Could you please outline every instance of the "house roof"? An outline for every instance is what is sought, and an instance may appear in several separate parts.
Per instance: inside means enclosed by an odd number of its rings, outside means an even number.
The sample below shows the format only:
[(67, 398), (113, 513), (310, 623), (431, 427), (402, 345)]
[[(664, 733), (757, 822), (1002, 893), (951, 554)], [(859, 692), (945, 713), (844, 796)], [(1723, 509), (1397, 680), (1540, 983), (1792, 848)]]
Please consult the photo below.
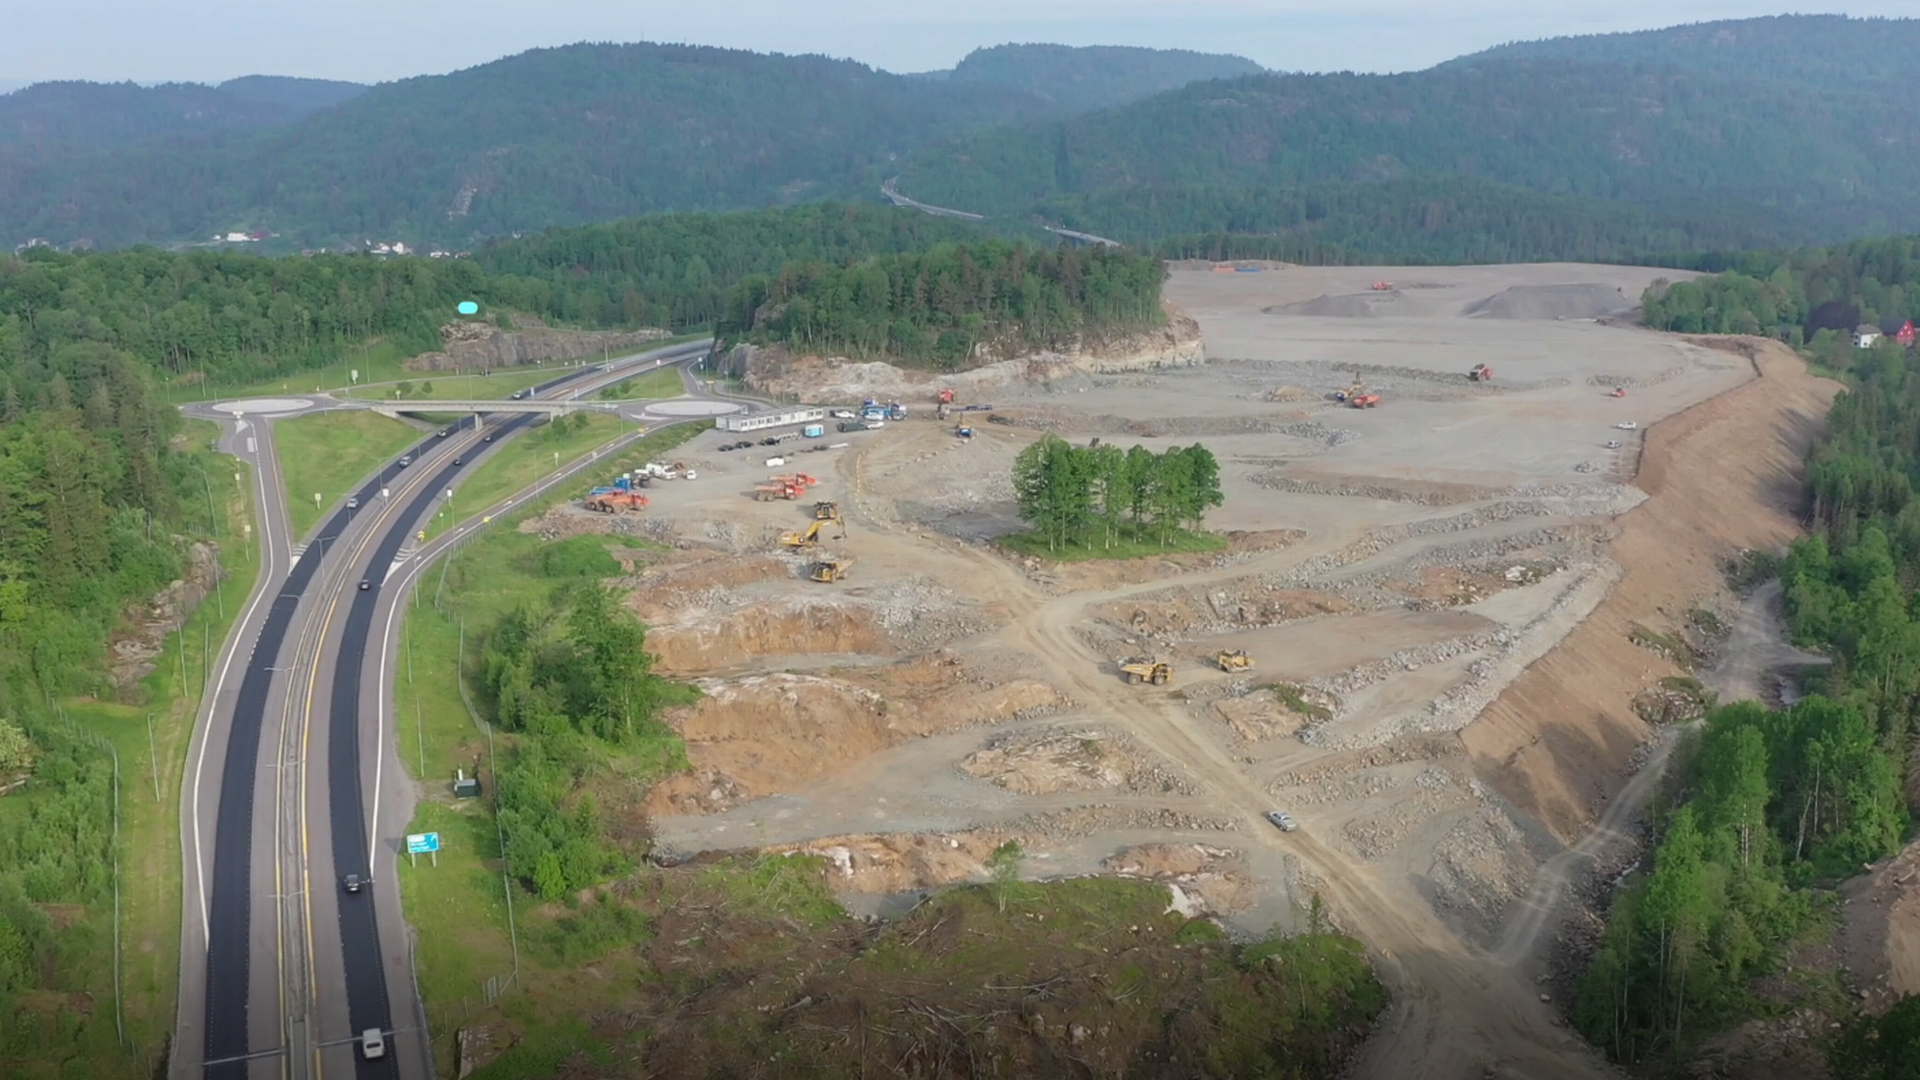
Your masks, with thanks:
[(1872, 324), (1863, 323), (1858, 325), (1855, 331), (1856, 335), (1878, 335), (1882, 332), (1879, 327)]
[(1898, 334), (1911, 324), (1911, 320), (1898, 316), (1893, 316), (1882, 319), (1879, 328), (1881, 333), (1890, 336)]

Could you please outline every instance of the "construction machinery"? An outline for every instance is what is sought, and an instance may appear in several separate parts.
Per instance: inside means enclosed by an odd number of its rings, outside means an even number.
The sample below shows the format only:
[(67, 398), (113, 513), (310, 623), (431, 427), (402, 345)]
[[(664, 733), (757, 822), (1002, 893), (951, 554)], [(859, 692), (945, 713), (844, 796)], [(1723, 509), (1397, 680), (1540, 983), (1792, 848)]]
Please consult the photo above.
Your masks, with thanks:
[(754, 497), (759, 501), (772, 501), (776, 499), (795, 500), (801, 497), (804, 491), (798, 484), (780, 481), (777, 477), (775, 481), (759, 485), (754, 490)]
[(974, 429), (970, 427), (957, 425), (954, 430), (955, 436), (963, 440), (971, 440), (974, 435)]
[(808, 577), (813, 581), (833, 584), (846, 574), (848, 569), (852, 564), (853, 559), (841, 557), (816, 561), (810, 569)]
[(1360, 373), (1356, 370), (1353, 380), (1347, 388), (1334, 392), (1334, 400), (1341, 402), (1349, 402), (1366, 393), (1366, 388)]
[(1471, 382), (1490, 382), (1493, 378), (1493, 371), (1490, 366), (1483, 363), (1474, 365), (1467, 375)]
[(1359, 409), (1372, 408), (1378, 405), (1381, 399), (1380, 394), (1370, 393), (1362, 393), (1349, 399), (1350, 405), (1354, 408)]
[(1390, 291), (1393, 287), (1390, 282), (1379, 281), (1374, 283), (1369, 287), (1374, 291)]
[(1618, 398), (1622, 398), (1626, 396), (1626, 391), (1624, 387), (1615, 387), (1610, 393), (1609, 397)]
[(937, 404), (944, 405), (950, 405), (954, 403), (955, 399), (955, 394), (953, 390), (949, 388), (942, 388), (937, 395)]
[(1149, 682), (1155, 685), (1164, 685), (1170, 680), (1171, 670), (1170, 664), (1145, 657), (1136, 657), (1122, 662), (1119, 666), (1121, 673), (1127, 676), (1130, 683), (1137, 684)]
[(631, 490), (597, 492), (589, 496), (584, 503), (584, 508), (591, 511), (610, 513), (622, 511), (637, 511), (650, 506), (650, 500), (647, 496)]
[(837, 503), (833, 501), (817, 501), (814, 508), (814, 517), (816, 521), (830, 521), (839, 522), (841, 518)]
[(1223, 671), (1234, 672), (1250, 670), (1253, 665), (1251, 658), (1242, 650), (1221, 650), (1214, 656), (1214, 661)]
[(840, 534), (836, 539), (845, 540), (844, 525), (837, 519), (815, 520), (805, 531), (789, 531), (782, 534), (778, 542), (783, 546), (793, 548), (810, 548), (817, 544), (821, 529), (831, 523), (840, 527)]
[(805, 489), (816, 485), (820, 482), (816, 477), (803, 473), (775, 475), (768, 478), (770, 483), (787, 483)]

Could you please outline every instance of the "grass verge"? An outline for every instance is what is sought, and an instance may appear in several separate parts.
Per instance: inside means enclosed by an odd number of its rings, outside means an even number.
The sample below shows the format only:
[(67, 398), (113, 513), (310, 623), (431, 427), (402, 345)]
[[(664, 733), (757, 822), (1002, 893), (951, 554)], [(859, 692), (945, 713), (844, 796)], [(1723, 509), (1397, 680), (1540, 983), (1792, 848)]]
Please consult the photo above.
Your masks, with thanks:
[(324, 513), (371, 472), (423, 436), (420, 431), (400, 421), (362, 411), (322, 412), (276, 422), (273, 435), (284, 481), (290, 519), (295, 537), (304, 537), (320, 521)]
[[(215, 530), (224, 580), (169, 638), (131, 704), (74, 698), (60, 703), (71, 721), (111, 743), (119, 760), (120, 973), (117, 993), (114, 978), (114, 913), (109, 902), (73, 912), (60, 935), (60, 985), (69, 992), (62, 1009), (50, 1016), (43, 1034), (22, 1058), (0, 1053), (0, 1075), (27, 1080), (76, 1077), (149, 1080), (165, 1056), (175, 1020), (183, 895), (179, 804), (191, 737), (208, 678), (257, 578), (259, 559), (251, 544), (235, 541), (255, 519), (248, 495), (253, 484), (244, 464), (205, 449), (217, 430), (210, 422), (188, 421), (182, 443), (184, 454), (200, 458), (211, 483), (207, 497), (221, 513)], [(125, 1028), (124, 1046), (116, 1030), (115, 996)]]
[(1125, 525), (1109, 539), (1096, 529), (1051, 548), (1047, 537), (1037, 532), (1014, 533), (1000, 538), (997, 543), (1015, 554), (1063, 562), (1102, 560), (1121, 560), (1189, 553), (1203, 553), (1224, 550), (1228, 545), (1226, 538), (1215, 534), (1173, 529), (1163, 535), (1156, 528)]
[(686, 392), (678, 367), (661, 367), (608, 387), (600, 393), (600, 397), (609, 400), (653, 400), (680, 397)]

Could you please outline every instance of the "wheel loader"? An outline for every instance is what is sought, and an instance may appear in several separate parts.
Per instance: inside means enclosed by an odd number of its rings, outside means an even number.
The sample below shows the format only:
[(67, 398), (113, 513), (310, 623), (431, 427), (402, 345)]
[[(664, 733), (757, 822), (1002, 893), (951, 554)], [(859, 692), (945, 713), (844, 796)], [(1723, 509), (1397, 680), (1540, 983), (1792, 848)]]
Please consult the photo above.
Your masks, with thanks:
[(1214, 661), (1223, 671), (1234, 672), (1250, 670), (1253, 665), (1251, 658), (1242, 650), (1221, 650), (1214, 656)]
[(1127, 676), (1130, 683), (1135, 684), (1150, 682), (1155, 685), (1164, 685), (1169, 681), (1171, 672), (1170, 664), (1145, 657), (1138, 657), (1123, 661), (1120, 665), (1120, 671)]

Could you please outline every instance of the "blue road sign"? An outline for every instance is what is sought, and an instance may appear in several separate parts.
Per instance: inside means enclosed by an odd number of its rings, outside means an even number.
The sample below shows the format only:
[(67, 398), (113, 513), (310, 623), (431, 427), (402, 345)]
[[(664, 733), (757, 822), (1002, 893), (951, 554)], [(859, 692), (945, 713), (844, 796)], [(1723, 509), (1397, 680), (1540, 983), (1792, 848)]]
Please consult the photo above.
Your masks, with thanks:
[(425, 853), (436, 853), (440, 848), (440, 839), (437, 831), (423, 834), (409, 834), (406, 838), (408, 854), (413, 855)]

